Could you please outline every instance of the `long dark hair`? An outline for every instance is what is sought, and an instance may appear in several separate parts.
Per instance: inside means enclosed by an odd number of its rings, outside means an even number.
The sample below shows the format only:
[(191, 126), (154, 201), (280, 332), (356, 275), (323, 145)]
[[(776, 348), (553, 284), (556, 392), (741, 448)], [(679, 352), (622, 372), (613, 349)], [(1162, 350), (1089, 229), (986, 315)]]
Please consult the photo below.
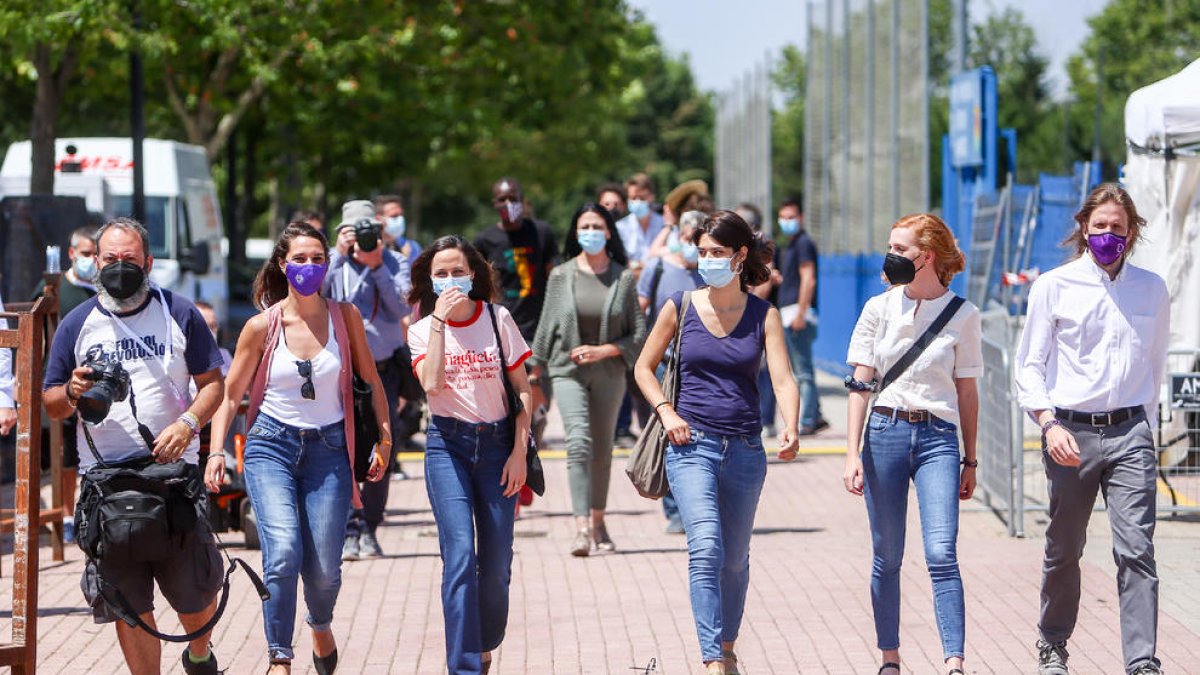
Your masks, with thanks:
[(421, 318), (431, 313), (438, 297), (433, 290), (431, 275), (432, 261), (438, 252), (456, 248), (462, 252), (473, 275), (472, 289), (468, 296), (473, 299), (491, 302), (495, 295), (495, 289), (491, 265), (469, 241), (459, 235), (447, 235), (439, 238), (423, 250), (413, 263), (411, 271), (412, 288), (406, 300), (410, 306), (418, 307)]
[(698, 244), (702, 235), (709, 235), (721, 245), (732, 248), (736, 252), (743, 247), (747, 249), (747, 256), (742, 265), (740, 280), (742, 290), (765, 283), (771, 277), (767, 264), (773, 254), (773, 244), (764, 238), (758, 236), (740, 215), (731, 210), (721, 210), (710, 214), (698, 228), (693, 236), (693, 242)]
[(582, 253), (582, 249), (578, 242), (577, 235), (577, 228), (580, 217), (586, 213), (594, 213), (603, 217), (610, 236), (607, 241), (606, 250), (610, 258), (622, 266), (628, 266), (628, 256), (611, 214), (608, 210), (594, 202), (587, 202), (576, 211), (572, 219), (563, 248), (563, 257), (568, 260)]
[(295, 239), (302, 237), (314, 238), (322, 244), (327, 262), (329, 257), (329, 246), (324, 234), (305, 221), (293, 221), (286, 226), (276, 242), (270, 258), (265, 262), (256, 277), (253, 287), (253, 299), (256, 306), (264, 310), (286, 298), (289, 291), (289, 284), (286, 276), (280, 268), (280, 264), (285, 262), (292, 243)]

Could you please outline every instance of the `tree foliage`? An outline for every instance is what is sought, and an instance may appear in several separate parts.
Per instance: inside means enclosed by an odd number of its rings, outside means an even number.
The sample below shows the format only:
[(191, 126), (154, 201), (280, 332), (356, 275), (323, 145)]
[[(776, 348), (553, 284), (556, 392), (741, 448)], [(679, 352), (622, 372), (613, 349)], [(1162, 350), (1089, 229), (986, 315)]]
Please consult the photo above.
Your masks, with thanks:
[(988, 17), (973, 26), (969, 57), (972, 67), (987, 65), (992, 67), (997, 77), (999, 126), (1016, 130), (1019, 143), (1016, 181), (1026, 183), (1036, 182), (1039, 173), (1062, 169), (1060, 137), (1061, 127), (1046, 85), (1047, 58), (1038, 49), (1035, 33), (1020, 11), (1014, 8), (1007, 8)]
[(129, 3), (119, 0), (19, 0), (0, 6), (0, 81), (0, 91), (17, 103), (0, 110), (0, 142), (25, 138), (37, 79), (31, 56), (39, 38), (60, 47), (71, 43), (59, 33), (47, 37), (28, 26), (50, 27), (63, 8), (88, 8), (103, 21), (80, 24), (92, 36), (76, 73), (82, 83), (63, 98), (60, 135), (126, 135), (128, 131), (128, 49), (140, 49), (145, 61), (148, 134), (204, 145), (219, 179), (225, 175), (229, 139), (238, 136), (236, 159), (244, 176), (248, 159), (254, 168), (247, 220), (259, 235), (296, 207), (315, 208), (335, 216), (342, 200), (395, 191), (408, 197), (410, 222), (429, 234), (479, 227), (495, 219), (488, 206), (491, 182), (503, 174), (521, 178), (534, 209), (560, 226), (598, 184), (647, 170), (667, 189), (685, 178), (712, 176), (712, 104), (695, 86), (687, 61), (664, 53), (652, 26), (621, 0), (584, 0), (578, 3), (357, 0), (140, 0), (141, 30), (133, 30)]
[(794, 45), (786, 45), (781, 52), (772, 74), (772, 85), (781, 105), (772, 110), (772, 192), (777, 203), (785, 198), (801, 198), (804, 187), (804, 171), (806, 60), (804, 52)]
[[(1090, 157), (1094, 139), (1099, 141), (1105, 177), (1115, 177), (1117, 165), (1125, 160), (1123, 111), (1126, 100), (1133, 91), (1173, 74), (1200, 56), (1200, 0), (1171, 0), (1165, 3), (1142, 0), (1110, 0), (1102, 11), (1088, 20), (1091, 32), (1080, 48), (1068, 61), (1067, 70), (1070, 80), (1070, 111), (1069, 126), (1071, 150), (1077, 156)], [(1098, 100), (1100, 112), (1100, 128), (1097, 136), (1094, 122)]]

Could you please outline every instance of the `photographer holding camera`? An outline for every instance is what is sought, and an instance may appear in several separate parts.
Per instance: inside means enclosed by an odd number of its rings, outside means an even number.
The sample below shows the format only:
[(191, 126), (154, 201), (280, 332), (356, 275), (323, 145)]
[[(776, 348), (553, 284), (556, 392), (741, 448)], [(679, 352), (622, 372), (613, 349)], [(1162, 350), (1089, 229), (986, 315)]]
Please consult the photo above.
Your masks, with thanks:
[[(205, 515), (198, 459), (198, 432), (215, 410), (223, 395), (222, 356), (200, 313), (189, 300), (151, 285), (147, 277), (153, 263), (147, 230), (133, 219), (117, 218), (102, 226), (96, 236), (99, 267), (97, 296), (82, 303), (62, 319), (52, 343), (44, 381), (44, 403), (50, 418), (62, 420), (79, 411), (78, 443), (83, 486), (77, 511), (77, 536), (88, 557), (81, 585), (96, 623), (116, 622), (116, 633), (127, 664), (133, 675), (150, 675), (160, 673), (161, 642), (144, 628), (154, 629), (154, 582), (190, 634), (205, 627), (214, 613), (222, 583), (222, 563)], [(99, 476), (117, 470), (160, 476), (173, 471), (178, 483), (196, 487), (182, 494), (164, 481), (161, 501), (149, 492), (119, 505), (120, 514), (102, 508), (116, 505), (110, 494), (98, 492)], [(191, 640), (182, 655), (183, 670), (190, 675), (218, 673), (217, 660), (210, 650), (210, 629)], [(110, 528), (99, 525), (123, 518), (138, 517)], [(198, 393), (189, 397), (190, 382), (194, 381)], [(103, 505), (96, 511), (89, 510), (97, 501)]]
[[(410, 267), (407, 259), (384, 244), (381, 237), (383, 228), (373, 203), (367, 200), (353, 200), (343, 204), (342, 220), (337, 228), (336, 251), (331, 254), (330, 266), (325, 280), (325, 296), (334, 300), (354, 304), (362, 315), (368, 343), (386, 395), (391, 428), (397, 437), (404, 437), (397, 416), (401, 406), (402, 385), (411, 368), (408, 352), (402, 349), (406, 344), (406, 330), (402, 323), (410, 311), (404, 299), (411, 289)], [(363, 508), (350, 511), (342, 558), (347, 561), (384, 555), (375, 535), (377, 527), (383, 520), (391, 480), (386, 478), (378, 482), (367, 482), (361, 486)], [(403, 473), (397, 462), (390, 461), (388, 470)]]

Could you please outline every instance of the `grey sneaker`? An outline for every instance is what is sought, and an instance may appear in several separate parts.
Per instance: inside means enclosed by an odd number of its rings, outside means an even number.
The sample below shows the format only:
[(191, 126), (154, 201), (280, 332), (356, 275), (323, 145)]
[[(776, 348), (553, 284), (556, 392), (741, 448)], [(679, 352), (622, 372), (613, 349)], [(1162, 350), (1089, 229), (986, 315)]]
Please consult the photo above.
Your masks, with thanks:
[(1131, 675), (1162, 675), (1163, 672), (1156, 658), (1140, 665), (1133, 671)]
[(360, 559), (359, 537), (351, 535), (345, 537), (342, 555), (342, 561), (354, 561)]
[(368, 529), (361, 534), (358, 540), (358, 546), (360, 550), (360, 557), (365, 558), (383, 557), (383, 552), (374, 532)]
[(1065, 642), (1049, 643), (1039, 639), (1037, 646), (1039, 651), (1038, 670), (1038, 675), (1069, 675), (1067, 663), (1069, 657)]

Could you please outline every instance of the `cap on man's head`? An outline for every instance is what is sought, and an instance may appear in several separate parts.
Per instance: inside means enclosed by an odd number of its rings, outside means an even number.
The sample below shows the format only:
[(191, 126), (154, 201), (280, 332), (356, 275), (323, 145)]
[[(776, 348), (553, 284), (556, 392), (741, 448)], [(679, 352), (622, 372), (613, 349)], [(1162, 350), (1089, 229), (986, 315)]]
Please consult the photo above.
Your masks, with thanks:
[(353, 200), (344, 203), (342, 209), (342, 219), (337, 229), (354, 226), (353, 225), (364, 218), (378, 224), (382, 224), (376, 214), (375, 204), (369, 200)]

